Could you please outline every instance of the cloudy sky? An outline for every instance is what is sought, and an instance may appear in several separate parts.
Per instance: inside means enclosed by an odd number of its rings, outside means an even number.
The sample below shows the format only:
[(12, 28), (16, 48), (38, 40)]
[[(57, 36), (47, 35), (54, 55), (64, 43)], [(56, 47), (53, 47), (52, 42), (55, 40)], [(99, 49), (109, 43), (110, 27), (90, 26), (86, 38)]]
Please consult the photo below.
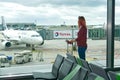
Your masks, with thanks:
[[(77, 24), (77, 17), (80, 16), (85, 16), (88, 25), (89, 24), (102, 24), (106, 22), (107, 6), (107, 0), (0, 0), (0, 16), (4, 16), (6, 21), (6, 23), (10, 23), (29, 22), (34, 22), (38, 24), (45, 25), (60, 25), (64, 23), (68, 25), (68, 24), (75, 25)], [(120, 0), (116, 0), (116, 23), (119, 24), (120, 20), (120, 16), (119, 18), (120, 12)]]

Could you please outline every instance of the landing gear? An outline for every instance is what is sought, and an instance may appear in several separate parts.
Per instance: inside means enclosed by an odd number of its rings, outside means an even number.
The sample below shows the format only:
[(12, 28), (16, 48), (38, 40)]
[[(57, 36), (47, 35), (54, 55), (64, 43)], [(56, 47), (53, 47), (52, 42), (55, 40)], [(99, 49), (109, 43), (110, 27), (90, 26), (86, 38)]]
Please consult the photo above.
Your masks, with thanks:
[(31, 45), (30, 44), (26, 44), (26, 47), (31, 47)]
[(35, 48), (33, 44), (32, 47), (32, 51), (35, 51)]
[(35, 49), (34, 45), (26, 44), (26, 47), (31, 47), (32, 51), (36, 50)]
[(35, 48), (32, 48), (32, 51), (35, 51)]

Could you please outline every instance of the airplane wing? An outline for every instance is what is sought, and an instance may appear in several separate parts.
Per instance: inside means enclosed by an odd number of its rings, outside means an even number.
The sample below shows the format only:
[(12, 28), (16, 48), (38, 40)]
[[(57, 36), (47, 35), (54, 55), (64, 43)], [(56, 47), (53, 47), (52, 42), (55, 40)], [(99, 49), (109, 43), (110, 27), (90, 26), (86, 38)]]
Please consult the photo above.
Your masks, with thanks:
[(16, 31), (12, 30), (4, 30), (6, 31), (2, 31), (2, 33), (6, 40), (7, 40), (11, 42), (16, 43), (20, 42), (20, 37)]
[(4, 49), (6, 47), (10, 47), (11, 45), (11, 43), (7, 40), (6, 39), (3, 34), (3, 33), (0, 32), (0, 49)]

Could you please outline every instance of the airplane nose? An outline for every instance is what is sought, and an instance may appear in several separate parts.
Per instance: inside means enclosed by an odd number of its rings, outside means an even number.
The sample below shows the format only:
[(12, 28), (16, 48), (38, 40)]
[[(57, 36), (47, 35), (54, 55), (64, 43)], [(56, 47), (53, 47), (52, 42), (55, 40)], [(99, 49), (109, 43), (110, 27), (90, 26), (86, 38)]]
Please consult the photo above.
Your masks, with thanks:
[(44, 39), (41, 44), (39, 45), (43, 45), (44, 43)]
[(44, 41), (42, 37), (39, 41), (40, 41), (40, 45), (43, 45), (44, 43)]
[(40, 37), (37, 39), (36, 40), (37, 44), (43, 45), (44, 44), (44, 40)]

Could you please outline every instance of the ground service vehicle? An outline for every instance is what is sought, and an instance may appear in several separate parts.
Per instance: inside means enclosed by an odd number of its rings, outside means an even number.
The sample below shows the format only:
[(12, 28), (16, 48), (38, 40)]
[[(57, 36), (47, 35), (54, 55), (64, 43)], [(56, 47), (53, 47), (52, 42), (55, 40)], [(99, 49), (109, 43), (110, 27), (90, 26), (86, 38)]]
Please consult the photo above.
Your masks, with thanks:
[(17, 64), (21, 63), (23, 63), (21, 64), (29, 62), (33, 60), (32, 53), (32, 52), (28, 50), (23, 50), (25, 51), (19, 52), (14, 53), (14, 59), (15, 63), (19, 63)]
[(7, 56), (3, 54), (0, 54), (0, 67), (9, 67), (10, 65), (11, 60), (9, 60)]

